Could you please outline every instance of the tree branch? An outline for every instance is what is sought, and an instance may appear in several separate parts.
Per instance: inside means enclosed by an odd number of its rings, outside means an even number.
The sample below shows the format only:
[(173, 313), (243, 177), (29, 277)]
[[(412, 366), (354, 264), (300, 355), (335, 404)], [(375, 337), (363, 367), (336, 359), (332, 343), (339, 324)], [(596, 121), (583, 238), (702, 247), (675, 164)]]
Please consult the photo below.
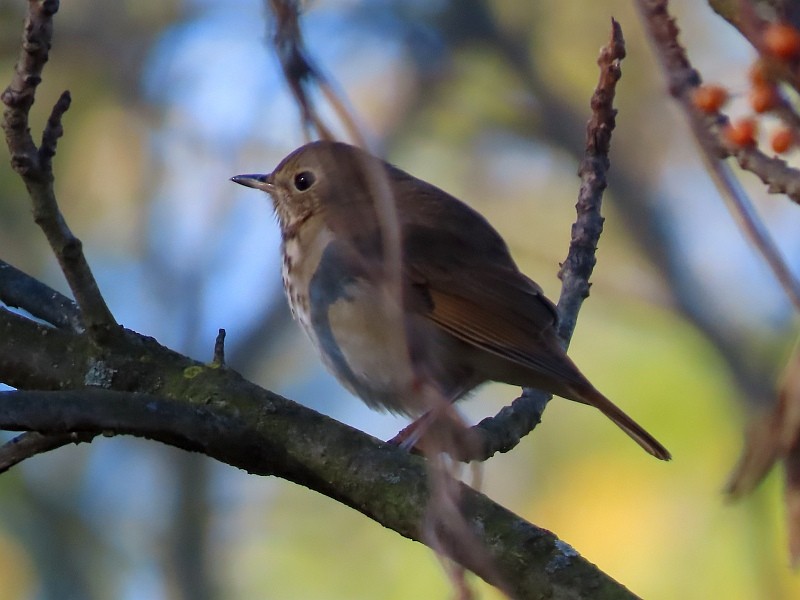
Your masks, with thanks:
[[(679, 32), (675, 21), (669, 14), (666, 0), (639, 0), (640, 11), (668, 80), (671, 94), (678, 102), (686, 115), (707, 167), (739, 227), (764, 258), (797, 311), (800, 311), (800, 284), (784, 261), (748, 197), (724, 160), (733, 155), (742, 167), (758, 175), (771, 192), (782, 192), (800, 204), (800, 171), (789, 168), (782, 160), (767, 157), (753, 145), (737, 148), (725, 143), (720, 134), (720, 124), (727, 123), (725, 116), (703, 115), (691, 102), (691, 93), (699, 84), (701, 78), (690, 62), (678, 40)], [(786, 503), (789, 515), (790, 556), (796, 565), (800, 559), (800, 525), (798, 521), (800, 500), (800, 446), (797, 442), (800, 423), (797, 418), (798, 392), (797, 350), (790, 361), (776, 402), (769, 414), (757, 416), (750, 424), (741, 458), (726, 487), (729, 494), (736, 496), (749, 492), (763, 477), (777, 460), (783, 460), (786, 478)], [(736, 9), (735, 25), (762, 55), (761, 61), (771, 60), (763, 51), (761, 34), (766, 26), (749, 2), (731, 3)], [(800, 75), (796, 61), (780, 72), (798, 90)], [(800, 16), (796, 2), (793, 11), (785, 12), (781, 1), (775, 4), (786, 17), (792, 12), (795, 22)], [(797, 117), (790, 107), (784, 106), (779, 114), (785, 121)]]
[(611, 41), (601, 51), (598, 63), (600, 70), (600, 79), (591, 100), (592, 116), (586, 127), (586, 149), (578, 173), (581, 179), (581, 186), (576, 209), (578, 217), (572, 229), (572, 237), (567, 257), (558, 274), (563, 284), (558, 304), (559, 316), (559, 335), (567, 347), (576, 326), (577, 316), (583, 302), (589, 295), (590, 285), (589, 280), (596, 262), (595, 252), (603, 229), (604, 218), (601, 213), (602, 198), (607, 185), (606, 175), (610, 167), (608, 155), (617, 112), (613, 105), (617, 83), (622, 76), (620, 65), (625, 56), (625, 43), (619, 23), (612, 19)]
[[(421, 541), (420, 525), (429, 495), (426, 461), (247, 382), (232, 371), (200, 365), (131, 332), (124, 333), (125, 343), (109, 355), (109, 366), (121, 374), (135, 345), (138, 357), (146, 347), (147, 380), (166, 382), (152, 392), (134, 393), (105, 389), (57, 391), (21, 391), (0, 393), (0, 428), (43, 431), (49, 434), (114, 432), (140, 436), (204, 454), (254, 474), (278, 476), (305, 486), (345, 504), (412, 540)], [(515, 598), (632, 598), (636, 597), (593, 566), (549, 532), (532, 525), (464, 485), (461, 506), (466, 521), (493, 560), (492, 571), (485, 562), (470, 563), (470, 556), (457, 546), (444, 547), (449, 555), (492, 583), (498, 575), (513, 589)], [(181, 387), (185, 394), (181, 399), (169, 398)]]
[(90, 335), (98, 340), (116, 328), (116, 323), (101, 294), (82, 251), (82, 243), (69, 229), (57, 204), (53, 187), (52, 157), (55, 153), (57, 140), (62, 132), (61, 120), (70, 103), (69, 92), (64, 92), (54, 107), (44, 132), (41, 147), (37, 148), (31, 136), (28, 119), (44, 65), (48, 59), (52, 36), (52, 18), (59, 8), (58, 0), (29, 0), (29, 8), (25, 23), (21, 50), (12, 80), (0, 98), (5, 105), (3, 126), (11, 158), (12, 167), (22, 178), (32, 199), (34, 219), (43, 231), (57, 259), (80, 309), (83, 321)]
[(57, 327), (67, 329), (79, 333), (84, 331), (79, 310), (75, 302), (34, 278), (0, 259), (0, 301), (9, 306), (24, 309), (35, 317), (43, 320)]
[[(74, 302), (53, 289), (0, 259), (0, 301), (10, 306), (24, 309), (36, 318), (41, 319), (57, 327), (76, 333), (84, 333), (79, 310)], [(37, 432), (27, 432), (0, 446), (0, 474), (28, 458), (73, 443), (90, 442), (94, 435), (74, 434), (43, 435)], [(8, 348), (9, 354), (13, 352), (13, 348)], [(0, 355), (5, 353), (0, 348)]]

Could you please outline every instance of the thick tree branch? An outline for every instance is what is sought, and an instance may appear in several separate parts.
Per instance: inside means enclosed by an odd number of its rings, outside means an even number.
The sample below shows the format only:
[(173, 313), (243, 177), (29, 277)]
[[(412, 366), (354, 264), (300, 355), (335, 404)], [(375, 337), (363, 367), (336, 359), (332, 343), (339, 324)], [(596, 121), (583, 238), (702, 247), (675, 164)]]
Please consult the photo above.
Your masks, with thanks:
[(62, 330), (35, 323), (0, 306), (0, 381), (16, 388), (48, 390), (78, 388), (85, 386), (84, 377), (88, 378), (90, 365), (86, 362), (91, 354), (90, 349), (91, 343), (86, 337), (72, 334)]
[[(0, 301), (9, 306), (24, 309), (32, 315), (53, 325), (77, 333), (84, 332), (79, 310), (74, 302), (48, 286), (3, 261), (0, 261)], [(44, 435), (37, 432), (27, 432), (0, 446), (0, 473), (33, 456), (50, 451), (69, 444), (92, 441), (93, 435), (73, 434)], [(6, 351), (0, 349), (0, 355), (6, 355)], [(8, 348), (8, 354), (13, 353), (13, 348)]]
[(11, 82), (0, 97), (5, 105), (3, 125), (13, 168), (23, 179), (32, 201), (34, 218), (43, 231), (53, 250), (81, 311), (82, 319), (90, 335), (98, 339), (116, 328), (116, 323), (104, 300), (83, 254), (81, 241), (70, 231), (57, 204), (53, 187), (54, 179), (51, 162), (55, 152), (57, 140), (62, 132), (61, 120), (70, 103), (69, 92), (64, 92), (54, 107), (43, 134), (41, 147), (37, 148), (31, 135), (28, 118), (44, 65), (48, 59), (52, 36), (52, 18), (59, 8), (58, 0), (29, 0), (29, 8), (25, 23), (21, 50)]
[[(122, 375), (132, 362), (140, 363), (142, 393), (97, 389), (0, 393), (0, 427), (60, 434), (76, 431), (89, 433), (112, 432), (137, 435), (202, 453), (252, 473), (280, 476), (342, 502), (408, 538), (420, 541), (420, 525), (428, 499), (428, 478), (424, 460), (249, 383), (232, 371), (200, 365), (131, 332), (126, 332), (107, 356), (107, 368), (121, 376), (110, 379), (113, 387), (131, 385)], [(530, 524), (466, 486), (462, 492), (464, 517), (493, 560), (496, 572), (513, 588), (515, 598), (631, 598), (635, 597), (548, 532)], [(471, 564), (469, 555), (456, 546), (444, 550), (491, 583), (495, 576), (485, 563)], [(0, 325), (18, 316), (0, 313)], [(37, 332), (35, 324), (28, 323), (34, 336)]]

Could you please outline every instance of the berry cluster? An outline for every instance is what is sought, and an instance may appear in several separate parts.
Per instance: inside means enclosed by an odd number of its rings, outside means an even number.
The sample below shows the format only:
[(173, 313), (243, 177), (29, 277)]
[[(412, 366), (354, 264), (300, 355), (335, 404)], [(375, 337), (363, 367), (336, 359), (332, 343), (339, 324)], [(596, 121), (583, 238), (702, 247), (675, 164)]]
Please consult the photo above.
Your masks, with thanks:
[[(769, 25), (762, 31), (760, 49), (762, 55), (753, 65), (749, 72), (750, 91), (748, 95), (749, 104), (753, 112), (759, 115), (772, 112), (788, 106), (780, 91), (778, 73), (782, 66), (794, 64), (800, 60), (800, 31), (789, 25), (777, 23)], [(756, 145), (758, 132), (758, 118), (752, 114), (732, 121), (725, 125), (722, 133), (726, 141), (734, 147), (752, 147)], [(715, 114), (725, 105), (729, 97), (728, 91), (723, 86), (706, 84), (700, 86), (693, 91), (692, 102), (696, 108), (707, 114)], [(799, 141), (794, 129), (784, 123), (773, 128), (770, 137), (770, 144), (773, 151), (782, 154), (792, 149)]]

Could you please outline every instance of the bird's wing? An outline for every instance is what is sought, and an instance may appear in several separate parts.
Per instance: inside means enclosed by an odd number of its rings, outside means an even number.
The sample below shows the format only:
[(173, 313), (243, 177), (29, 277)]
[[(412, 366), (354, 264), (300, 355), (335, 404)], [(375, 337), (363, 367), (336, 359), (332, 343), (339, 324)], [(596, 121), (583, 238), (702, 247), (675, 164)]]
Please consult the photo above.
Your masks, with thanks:
[(462, 234), (452, 231), (433, 230), (421, 226), (407, 228), (404, 242), (404, 268), (409, 283), (406, 302), (409, 308), (418, 311), (455, 337), (484, 350), (530, 368), (544, 375), (570, 380), (580, 377), (571, 361), (557, 359), (563, 354), (557, 346), (555, 327), (558, 318), (555, 307), (544, 295), (541, 288), (517, 269), (505, 245), (488, 223), (490, 235), (497, 236), (495, 242), (478, 247)]

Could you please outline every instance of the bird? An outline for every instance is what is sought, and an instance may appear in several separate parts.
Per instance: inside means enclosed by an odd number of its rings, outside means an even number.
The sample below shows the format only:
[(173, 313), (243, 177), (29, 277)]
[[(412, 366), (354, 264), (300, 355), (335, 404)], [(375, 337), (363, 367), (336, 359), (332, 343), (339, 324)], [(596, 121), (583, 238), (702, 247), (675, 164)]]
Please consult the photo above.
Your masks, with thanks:
[[(671, 454), (661, 443), (593, 386), (566, 353), (557, 336), (558, 315), (554, 304), (546, 298), (541, 287), (520, 271), (501, 235), (480, 213), (448, 193), (356, 147), (337, 141), (316, 141), (303, 145), (285, 157), (271, 173), (235, 175), (231, 181), (269, 194), (281, 232), (283, 285), (293, 314), (336, 379), (371, 408), (418, 418), (431, 408), (419, 382), (427, 382), (449, 403), (460, 400), (483, 383), (494, 381), (533, 388), (597, 408), (655, 458), (670, 460)], [(389, 239), (399, 246), (394, 262)], [(403, 342), (404, 356), (398, 356), (397, 339)], [(393, 210), (386, 216), (386, 202)]]

